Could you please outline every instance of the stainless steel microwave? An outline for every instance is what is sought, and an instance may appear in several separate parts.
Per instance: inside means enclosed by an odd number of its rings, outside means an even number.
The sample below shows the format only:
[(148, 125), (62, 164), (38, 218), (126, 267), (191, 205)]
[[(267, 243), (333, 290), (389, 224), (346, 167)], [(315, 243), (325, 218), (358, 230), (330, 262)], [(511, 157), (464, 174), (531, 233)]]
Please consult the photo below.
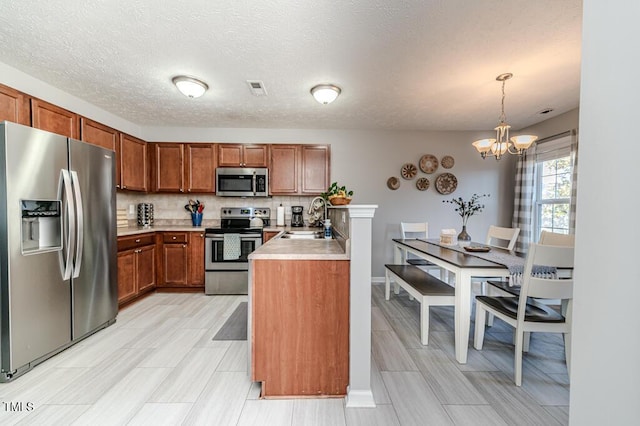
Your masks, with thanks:
[(216, 195), (221, 196), (250, 197), (267, 197), (269, 189), (268, 180), (268, 168), (240, 168), (218, 167), (216, 170)]

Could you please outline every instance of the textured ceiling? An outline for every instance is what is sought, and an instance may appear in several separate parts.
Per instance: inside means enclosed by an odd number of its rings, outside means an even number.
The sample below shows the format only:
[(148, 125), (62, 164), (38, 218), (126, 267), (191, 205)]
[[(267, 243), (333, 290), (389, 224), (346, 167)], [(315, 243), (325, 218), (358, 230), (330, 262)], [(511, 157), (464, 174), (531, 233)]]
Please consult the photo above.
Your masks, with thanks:
[[(506, 119), (516, 130), (579, 106), (582, 1), (578, 0), (319, 0), (311, 2), (296, 0), (114, 0), (16, 1), (2, 0), (0, 7), (0, 61), (137, 124), (147, 126), (306, 128), (374, 128), (424, 130), (475, 130), (495, 127), (499, 113), (500, 85), (494, 78), (505, 71), (515, 75), (506, 85)], [(193, 75), (207, 82), (211, 89), (201, 98), (193, 100), (182, 96), (170, 81), (177, 74)], [(336, 102), (326, 106), (316, 103), (308, 91), (319, 83), (334, 83), (344, 90)], [(269, 96), (257, 97), (250, 93), (246, 80), (263, 80)], [(536, 112), (549, 107), (556, 111), (543, 117)]]

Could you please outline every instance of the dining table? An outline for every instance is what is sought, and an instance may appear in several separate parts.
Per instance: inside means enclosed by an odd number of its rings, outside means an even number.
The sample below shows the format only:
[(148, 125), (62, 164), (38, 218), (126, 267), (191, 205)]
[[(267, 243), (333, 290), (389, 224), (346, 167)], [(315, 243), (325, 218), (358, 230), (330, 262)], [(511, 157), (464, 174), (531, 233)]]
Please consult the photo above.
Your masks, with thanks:
[[(519, 258), (512, 253), (504, 249), (491, 247), (490, 251), (495, 254), (496, 260), (488, 260), (486, 255), (480, 256), (472, 252), (466, 252), (459, 247), (440, 244), (437, 239), (393, 239), (394, 249), (394, 264), (403, 264), (403, 252), (409, 253), (426, 260), (455, 275), (455, 312), (454, 316), (455, 352), (456, 361), (464, 365), (467, 361), (468, 345), (472, 304), (472, 277), (484, 278), (497, 277), (506, 278), (512, 275), (508, 266), (499, 262), (501, 256), (511, 260)], [(481, 245), (478, 243), (471, 243), (475, 246)], [(398, 289), (396, 285), (396, 294)]]

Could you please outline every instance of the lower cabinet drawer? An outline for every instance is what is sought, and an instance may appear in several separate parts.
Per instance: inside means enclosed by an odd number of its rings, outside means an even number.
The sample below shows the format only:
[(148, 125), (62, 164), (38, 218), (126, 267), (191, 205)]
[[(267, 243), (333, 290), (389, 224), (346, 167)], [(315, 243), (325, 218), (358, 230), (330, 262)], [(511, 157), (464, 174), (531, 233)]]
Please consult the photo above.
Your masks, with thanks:
[(130, 236), (122, 237), (118, 237), (117, 248), (118, 246), (118, 251), (141, 247), (146, 245), (155, 244), (155, 239), (154, 234), (143, 234), (139, 235)]
[(187, 243), (188, 241), (188, 234), (186, 233), (167, 232), (163, 232), (163, 243)]

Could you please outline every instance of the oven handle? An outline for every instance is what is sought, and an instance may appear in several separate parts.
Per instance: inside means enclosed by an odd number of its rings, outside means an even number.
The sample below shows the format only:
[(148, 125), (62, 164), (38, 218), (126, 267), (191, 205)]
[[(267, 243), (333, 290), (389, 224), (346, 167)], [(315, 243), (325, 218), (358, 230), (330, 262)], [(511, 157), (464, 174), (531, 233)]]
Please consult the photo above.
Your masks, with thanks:
[[(240, 234), (240, 240), (257, 239), (262, 238), (262, 234)], [(210, 240), (219, 241), (223, 241), (224, 237), (220, 234), (215, 234), (215, 236), (205, 235), (206, 238)]]

